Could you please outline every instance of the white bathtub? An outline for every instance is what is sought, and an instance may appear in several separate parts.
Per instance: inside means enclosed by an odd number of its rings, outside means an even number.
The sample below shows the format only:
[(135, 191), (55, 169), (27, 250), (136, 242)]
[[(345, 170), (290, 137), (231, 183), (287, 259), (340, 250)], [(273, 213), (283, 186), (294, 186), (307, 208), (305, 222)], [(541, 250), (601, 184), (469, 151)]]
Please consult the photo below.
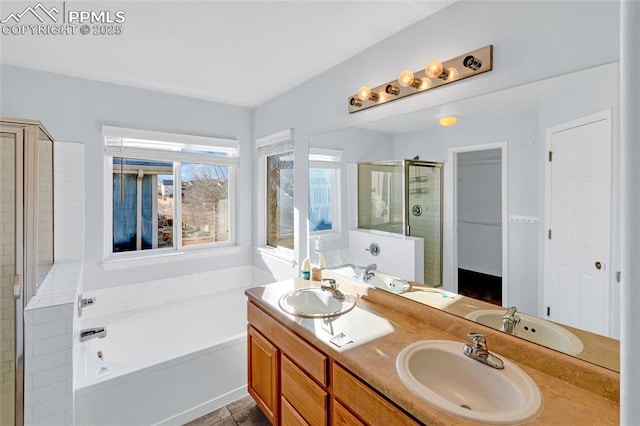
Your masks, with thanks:
[[(107, 337), (78, 343), (78, 363), (75, 380), (75, 425), (101, 425), (134, 426), (158, 424), (167, 425), (178, 425), (212, 411), (246, 395), (246, 299), (242, 289), (224, 292), (157, 306), (137, 311), (80, 321), (80, 328), (107, 326)], [(103, 360), (97, 356), (100, 350)]]

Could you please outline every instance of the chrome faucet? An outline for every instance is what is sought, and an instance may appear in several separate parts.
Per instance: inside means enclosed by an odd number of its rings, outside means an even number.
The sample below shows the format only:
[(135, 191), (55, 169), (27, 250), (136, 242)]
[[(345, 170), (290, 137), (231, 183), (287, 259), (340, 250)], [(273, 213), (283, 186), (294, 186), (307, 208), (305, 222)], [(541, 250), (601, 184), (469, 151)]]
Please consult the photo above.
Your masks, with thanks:
[(500, 358), (490, 353), (486, 341), (486, 335), (479, 333), (469, 333), (468, 336), (472, 341), (473, 345), (465, 344), (463, 352), (466, 356), (483, 363), (493, 368), (500, 369), (504, 369), (504, 363)]
[(507, 311), (502, 318), (502, 324), (501, 331), (512, 335), (516, 335), (520, 325), (521, 319), (519, 316), (515, 315), (517, 310), (516, 306), (511, 306)]
[(322, 284), (320, 288), (324, 291), (328, 291), (333, 294), (334, 297), (339, 300), (343, 300), (345, 297), (343, 293), (339, 290), (338, 290), (336, 281), (333, 279), (325, 279), (321, 280), (324, 282), (328, 282), (328, 285)]
[(365, 266), (361, 276), (363, 282), (367, 283), (376, 275), (372, 271), (377, 269), (377, 264), (373, 263), (372, 264)]
[(96, 327), (94, 328), (84, 329), (80, 331), (80, 342), (84, 342), (96, 338), (102, 338), (106, 337), (107, 333), (106, 327)]

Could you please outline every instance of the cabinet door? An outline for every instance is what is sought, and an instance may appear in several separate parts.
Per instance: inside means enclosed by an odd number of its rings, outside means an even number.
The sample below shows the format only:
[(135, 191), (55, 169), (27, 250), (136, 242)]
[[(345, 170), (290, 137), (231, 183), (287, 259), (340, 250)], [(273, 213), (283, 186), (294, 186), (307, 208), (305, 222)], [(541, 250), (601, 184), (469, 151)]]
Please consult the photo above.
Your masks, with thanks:
[(248, 389), (249, 393), (254, 399), (265, 415), (270, 420), (272, 424), (277, 424), (278, 418), (278, 378), (279, 360), (277, 348), (264, 338), (261, 334), (251, 327), (248, 328)]

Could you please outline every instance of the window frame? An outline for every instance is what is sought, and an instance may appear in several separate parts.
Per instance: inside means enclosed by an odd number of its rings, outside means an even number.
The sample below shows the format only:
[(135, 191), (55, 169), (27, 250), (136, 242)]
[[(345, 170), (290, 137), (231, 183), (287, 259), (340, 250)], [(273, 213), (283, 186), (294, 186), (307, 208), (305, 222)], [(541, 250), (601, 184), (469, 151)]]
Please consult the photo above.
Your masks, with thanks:
[[(293, 237), (293, 248), (290, 249), (282, 246), (275, 247), (267, 244), (268, 236), (268, 181), (267, 177), (268, 171), (267, 157), (284, 153), (291, 152), (294, 157), (294, 171), (295, 169), (295, 160), (294, 129), (291, 128), (266, 136), (256, 139), (259, 190), (258, 196), (261, 207), (259, 211), (258, 224), (258, 251), (289, 263), (295, 266), (296, 235), (298, 231), (295, 221), (295, 212), (294, 214)], [(295, 181), (294, 183), (294, 199), (295, 197)]]
[[(309, 148), (309, 170), (314, 169), (324, 169), (333, 171), (333, 191), (331, 215), (332, 217), (332, 229), (326, 230), (313, 231), (309, 230), (309, 237), (329, 237), (333, 236), (338, 237), (342, 235), (342, 217), (341, 213), (342, 193), (342, 163), (341, 163), (343, 151), (337, 150), (313, 148)], [(309, 198), (311, 194), (310, 181), (309, 176)], [(311, 209), (311, 204), (309, 199), (309, 212)]]
[[(133, 262), (147, 265), (151, 261), (164, 262), (168, 256), (184, 255), (191, 253), (198, 257), (205, 253), (213, 254), (237, 245), (236, 235), (237, 215), (237, 189), (239, 154), (239, 144), (237, 140), (132, 129), (103, 126), (102, 131), (104, 146), (104, 227), (103, 268), (114, 269), (105, 265), (109, 262)], [(174, 228), (173, 246), (151, 249), (117, 252), (113, 252), (113, 159), (118, 157), (113, 140), (121, 139), (121, 154), (122, 158), (173, 162), (173, 193), (175, 218), (182, 221), (182, 191), (175, 188), (181, 187), (182, 178), (181, 171), (183, 162), (227, 167), (227, 180), (229, 239), (224, 241), (182, 246), (182, 235), (181, 226)], [(193, 152), (193, 147), (210, 150), (208, 153)], [(212, 154), (211, 151), (227, 153), (226, 156)], [(163, 146), (171, 149), (162, 149)]]

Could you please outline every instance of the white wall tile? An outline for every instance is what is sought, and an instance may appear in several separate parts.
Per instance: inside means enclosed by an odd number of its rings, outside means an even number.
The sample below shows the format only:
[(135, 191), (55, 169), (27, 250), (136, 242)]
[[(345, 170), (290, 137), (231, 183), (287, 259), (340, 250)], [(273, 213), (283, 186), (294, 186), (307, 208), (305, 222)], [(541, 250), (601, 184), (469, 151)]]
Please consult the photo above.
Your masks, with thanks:
[(35, 373), (31, 376), (31, 380), (34, 387), (41, 387), (49, 385), (53, 383), (60, 382), (64, 382), (69, 379), (72, 375), (72, 365), (66, 364), (59, 367), (54, 368)]
[(60, 351), (58, 352), (52, 353), (44, 355), (37, 357), (33, 357), (25, 362), (25, 374), (34, 374), (43, 371), (59, 367), (65, 364), (66, 360), (65, 351)]
[(66, 389), (65, 382), (57, 382), (46, 386), (35, 388), (25, 393), (25, 405), (33, 406), (64, 396), (66, 393)]

